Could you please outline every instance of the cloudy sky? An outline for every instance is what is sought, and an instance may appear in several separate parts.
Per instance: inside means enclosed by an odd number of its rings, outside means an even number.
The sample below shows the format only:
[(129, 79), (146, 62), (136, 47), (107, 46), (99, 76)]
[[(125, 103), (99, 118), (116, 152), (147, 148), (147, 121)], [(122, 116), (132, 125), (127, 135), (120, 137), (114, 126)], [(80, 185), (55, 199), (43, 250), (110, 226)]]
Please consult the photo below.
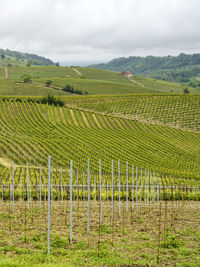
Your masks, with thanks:
[(0, 0), (0, 48), (33, 53), (48, 57), (55, 61), (68, 65), (75, 64), (85, 64), (102, 62), (106, 62), (116, 57), (138, 55), (142, 56), (149, 55), (176, 55), (182, 52), (187, 53), (200, 53), (200, 17), (199, 13), (200, 7), (200, 0)]

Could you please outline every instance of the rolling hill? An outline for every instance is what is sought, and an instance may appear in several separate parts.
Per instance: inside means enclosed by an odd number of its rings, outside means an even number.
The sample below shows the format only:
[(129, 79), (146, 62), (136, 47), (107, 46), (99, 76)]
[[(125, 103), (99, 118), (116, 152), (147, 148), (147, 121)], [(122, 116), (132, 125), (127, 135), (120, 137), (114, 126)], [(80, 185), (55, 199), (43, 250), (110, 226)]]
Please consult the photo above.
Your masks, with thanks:
[(33, 54), (28, 53), (24, 53), (16, 51), (12, 51), (7, 49), (6, 50), (2, 49), (0, 49), (0, 60), (1, 64), (11, 66), (26, 66), (27, 64), (29, 65), (44, 66), (48, 66), (55, 65), (55, 63), (49, 59), (48, 59), (44, 57)]
[(189, 178), (197, 181), (200, 177), (200, 141), (199, 108), (200, 96), (143, 95), (126, 95), (124, 96), (65, 96), (61, 98), (66, 104), (62, 107), (38, 103), (39, 97), (31, 98), (1, 97), (0, 106), (0, 164), (8, 167), (13, 159), (23, 170), (27, 161), (33, 166), (46, 165), (48, 153), (52, 156), (54, 168), (68, 166), (71, 158), (74, 162), (74, 168), (85, 171), (88, 157), (91, 161), (91, 168), (92, 172), (98, 172), (98, 159), (102, 159), (103, 173), (110, 173), (110, 163), (113, 158), (117, 169), (117, 160), (121, 159), (121, 167), (123, 173), (127, 161), (131, 164), (147, 168), (167, 177), (176, 178), (177, 182)]
[[(74, 162), (74, 167), (84, 171), (89, 157), (91, 161), (91, 171), (98, 172), (98, 158), (102, 159), (102, 170), (105, 174), (110, 172), (110, 163), (113, 158), (116, 167), (117, 160), (121, 159), (122, 171), (125, 172), (126, 162), (154, 171), (162, 176), (176, 179), (177, 183), (188, 178), (199, 182), (200, 167), (199, 163), (200, 141), (200, 96), (195, 89), (189, 88), (190, 94), (184, 96), (182, 84), (157, 80), (136, 75), (132, 81), (123, 77), (117, 72), (85, 67), (27, 66), (8, 67), (0, 66), (0, 161), (2, 177), (9, 176), (9, 167), (12, 159), (18, 167), (19, 174), (23, 171), (28, 160), (33, 169), (40, 164), (46, 166), (47, 156), (51, 153), (55, 169), (68, 165), (71, 158)], [(88, 92), (88, 95), (81, 96), (68, 94), (61, 89), (67, 84), (77, 89)], [(64, 105), (42, 104), (42, 100), (49, 94), (57, 96)], [(25, 74), (29, 74), (33, 80), (29, 83), (24, 83), (21, 77)], [(52, 84), (49, 88), (45, 84), (50, 79)]]
[(194, 87), (200, 89), (199, 76), (200, 78), (200, 54), (187, 55), (182, 53), (178, 56), (155, 57), (155, 56), (140, 57), (136, 57), (132, 56), (125, 58), (126, 57), (118, 58), (114, 59), (107, 63), (103, 64), (90, 65), (89, 67), (104, 69), (115, 71), (119, 71), (120, 72), (128, 69), (137, 75), (141, 75), (152, 78), (157, 79), (176, 82), (189, 83), (189, 85)]
[[(184, 87), (179, 83), (174, 83), (147, 78), (140, 76), (134, 76), (134, 79), (131, 81), (126, 78), (121, 76), (119, 72), (110, 71), (83, 67), (68, 67), (46, 66), (30, 66), (28, 67), (24, 66), (10, 67), (0, 66), (0, 95), (45, 95), (49, 94), (56, 95), (64, 95), (69, 94), (61, 90), (67, 85), (73, 86), (77, 90), (81, 90), (82, 92), (86, 92), (90, 95), (128, 94), (164, 93), (183, 93)], [(25, 74), (29, 74), (32, 78), (32, 83), (24, 83), (21, 77)], [(50, 79), (52, 83), (50, 87), (46, 87), (45, 82)], [(192, 94), (198, 92), (198, 90), (190, 87), (189, 90)]]

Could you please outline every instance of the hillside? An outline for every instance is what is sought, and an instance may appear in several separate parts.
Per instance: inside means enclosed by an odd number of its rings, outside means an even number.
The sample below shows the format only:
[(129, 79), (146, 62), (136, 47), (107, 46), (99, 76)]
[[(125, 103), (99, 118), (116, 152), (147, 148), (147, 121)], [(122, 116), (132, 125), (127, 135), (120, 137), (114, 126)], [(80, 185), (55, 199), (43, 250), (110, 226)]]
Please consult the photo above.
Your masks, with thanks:
[[(68, 67), (46, 66), (28, 66), (8, 67), (2, 66), (0, 69), (0, 95), (45, 95), (49, 94), (58, 95), (64, 95), (69, 94), (61, 90), (67, 85), (73, 86), (76, 90), (80, 90), (84, 93), (86, 92), (90, 95), (131, 94), (165, 93), (183, 93), (184, 87), (179, 83), (174, 83), (138, 76), (134, 76), (134, 79), (131, 81), (124, 77), (123, 78), (119, 72), (83, 67)], [(21, 77), (25, 74), (31, 75), (32, 83), (24, 83)], [(190, 94), (198, 92), (196, 89), (189, 87)], [(47, 80), (51, 80), (52, 84), (47, 88), (45, 84)]]
[(18, 98), (16, 102), (14, 98), (1, 98), (0, 105), (0, 136), (1, 140), (0, 151), (0, 163), (6, 166), (13, 160), (18, 164), (25, 167), (27, 160), (33, 165), (37, 166), (41, 163), (46, 166), (48, 153), (52, 156), (54, 167), (68, 166), (70, 159), (74, 160), (74, 167), (83, 171), (86, 167), (88, 157), (91, 161), (91, 167), (92, 171), (98, 171), (98, 159), (102, 159), (103, 172), (109, 172), (111, 159), (116, 163), (120, 158), (123, 172), (127, 161), (132, 164), (150, 169), (162, 175), (179, 178), (200, 178), (200, 159), (199, 104), (200, 100), (199, 96), (190, 97), (180, 96), (168, 96), (168, 101), (165, 101), (166, 96), (149, 95), (143, 96), (128, 96), (104, 97), (95, 96), (81, 97), (76, 96), (61, 97), (65, 103), (64, 107), (35, 103), (38, 98), (33, 98), (32, 102), (26, 98)]
[(30, 65), (43, 66), (48, 66), (55, 65), (53, 61), (44, 57), (33, 54), (25, 53), (20, 53), (22, 52), (8, 50), (0, 49), (0, 63), (1, 65), (16, 66), (24, 66), (28, 64)]
[(189, 82), (193, 82), (189, 85), (192, 85), (197, 88), (200, 88), (200, 84), (198, 82), (200, 74), (200, 54), (187, 55), (182, 53), (178, 56), (154, 57), (156, 56), (138, 57), (131, 56), (127, 58), (123, 57), (114, 59), (106, 64), (101, 64), (91, 65), (90, 67), (98, 68), (102, 69), (106, 69), (120, 72), (128, 69), (129, 70), (138, 75), (142, 75), (158, 79), (170, 81), (182, 82), (186, 83)]
[[(98, 159), (101, 158), (103, 163), (103, 172), (108, 173), (110, 169), (110, 163), (112, 159), (116, 162), (120, 158), (122, 166), (122, 171), (125, 171), (126, 162), (150, 169), (162, 175), (179, 179), (191, 178), (195, 179), (200, 178), (199, 154), (200, 150), (200, 94), (183, 95), (183, 86), (179, 83), (172, 83), (143, 77), (135, 75), (133, 82), (121, 76), (119, 72), (80, 67), (34, 66), (9, 67), (1, 66), (0, 74), (0, 166), (10, 166), (12, 160), (23, 169), (27, 161), (34, 167), (39, 164), (46, 165), (47, 155), (51, 154), (55, 168), (68, 165), (71, 158), (74, 162), (76, 168), (84, 171), (88, 158), (90, 158), (92, 171), (96, 172), (98, 168)], [(64, 103), (62, 107), (41, 103), (41, 96), (47, 96), (47, 94), (55, 95)], [(70, 95), (61, 89), (67, 84), (73, 86), (77, 89), (88, 92), (89, 96)], [(29, 74), (33, 80), (29, 83), (24, 83), (21, 77), (25, 74)], [(52, 84), (49, 88), (44, 84), (51, 78)], [(195, 89), (189, 88), (191, 92), (196, 93)]]
[(154, 124), (160, 125), (169, 126), (173, 128), (196, 132), (200, 132), (200, 95), (169, 95), (155, 95), (129, 95), (107, 96), (96, 96), (91, 98), (79, 97), (66, 97), (68, 98), (63, 97), (64, 102), (71, 107), (83, 110), (88, 110), (92, 112), (96, 112), (128, 119), (132, 119), (143, 123)]

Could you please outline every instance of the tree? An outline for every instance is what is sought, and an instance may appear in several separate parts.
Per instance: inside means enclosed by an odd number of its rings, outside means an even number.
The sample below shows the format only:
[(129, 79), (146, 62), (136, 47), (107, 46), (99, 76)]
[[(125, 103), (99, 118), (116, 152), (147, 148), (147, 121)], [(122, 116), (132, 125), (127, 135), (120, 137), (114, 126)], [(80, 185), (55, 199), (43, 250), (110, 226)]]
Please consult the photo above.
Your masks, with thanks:
[(66, 92), (68, 92), (73, 94), (74, 93), (74, 89), (73, 86), (67, 85), (62, 89), (62, 90)]
[(59, 67), (60, 65), (59, 61), (58, 63), (57, 61), (55, 65)]
[(23, 74), (25, 75), (21, 76), (21, 79), (23, 79), (23, 82), (26, 83), (31, 83), (32, 81), (32, 76), (29, 74)]
[(32, 62), (31, 60), (27, 60), (27, 62), (26, 66), (29, 67), (31, 66)]
[(183, 90), (184, 94), (188, 94), (189, 92), (188, 88), (184, 88)]
[(46, 87), (50, 87), (51, 83), (52, 85), (52, 80), (47, 80), (45, 83)]
[(81, 95), (86, 94), (87, 96), (88, 92), (84, 92), (80, 90), (74, 89), (74, 87), (69, 85), (66, 85), (62, 90), (69, 93), (74, 94), (75, 94)]
[(43, 97), (41, 100), (41, 103), (44, 104), (48, 103), (49, 105), (53, 105), (58, 106), (56, 105), (63, 106), (64, 106), (64, 102), (60, 100), (55, 98), (54, 96), (49, 94), (47, 97)]

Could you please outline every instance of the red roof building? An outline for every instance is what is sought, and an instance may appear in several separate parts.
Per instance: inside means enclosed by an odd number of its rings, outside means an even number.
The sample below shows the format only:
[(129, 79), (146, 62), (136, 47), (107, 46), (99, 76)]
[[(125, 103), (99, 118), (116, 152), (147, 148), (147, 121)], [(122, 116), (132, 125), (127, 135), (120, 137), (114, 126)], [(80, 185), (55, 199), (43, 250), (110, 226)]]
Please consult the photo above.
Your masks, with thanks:
[(121, 72), (121, 75), (128, 78), (129, 79), (131, 79), (133, 77), (133, 73), (130, 71), (129, 70)]

